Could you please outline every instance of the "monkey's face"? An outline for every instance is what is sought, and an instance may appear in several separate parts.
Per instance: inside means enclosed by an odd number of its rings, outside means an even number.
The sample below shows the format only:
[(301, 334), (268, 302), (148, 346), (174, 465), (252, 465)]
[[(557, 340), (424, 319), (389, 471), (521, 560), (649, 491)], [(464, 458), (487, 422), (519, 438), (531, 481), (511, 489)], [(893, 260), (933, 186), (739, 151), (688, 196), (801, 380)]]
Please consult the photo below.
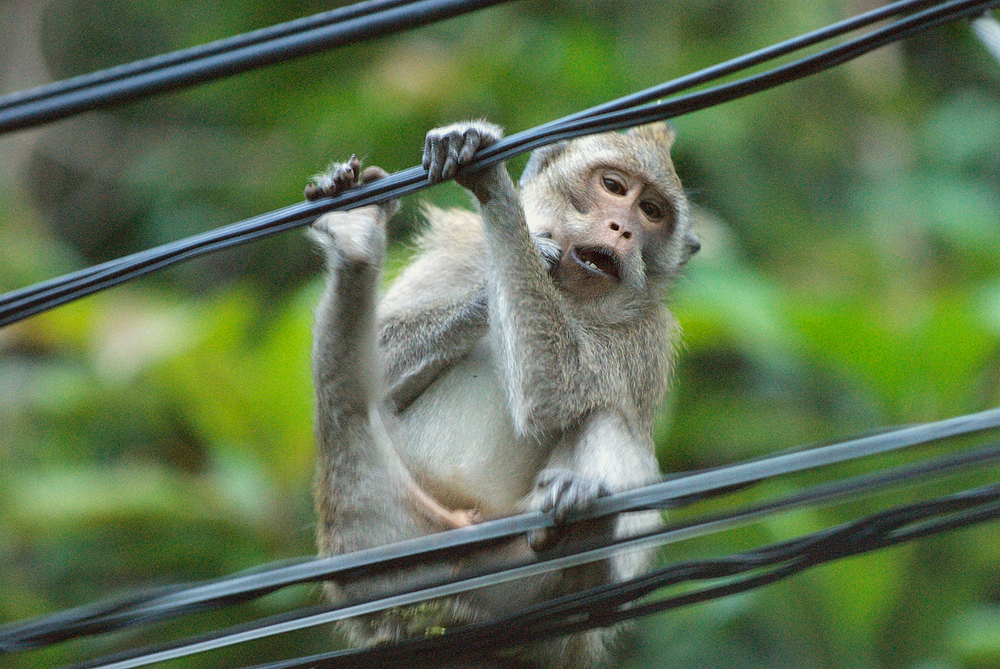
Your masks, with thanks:
[(576, 178), (550, 181), (550, 191), (562, 195), (563, 204), (559, 213), (548, 218), (548, 231), (562, 250), (560, 262), (554, 273), (555, 280), (565, 291), (582, 298), (603, 298), (619, 290), (631, 293), (645, 288), (649, 262), (656, 261), (670, 243), (676, 225), (677, 213), (671, 200), (646, 178), (622, 164), (597, 163), (575, 173)]
[(564, 142), (534, 153), (521, 178), (523, 202), (531, 230), (549, 234), (561, 249), (560, 262), (553, 272), (554, 279), (567, 294), (613, 308), (623, 300), (650, 295), (653, 287), (666, 286), (698, 246), (697, 238), (688, 230), (688, 204), (669, 155), (674, 133), (668, 126), (658, 123), (620, 133), (607, 133)]

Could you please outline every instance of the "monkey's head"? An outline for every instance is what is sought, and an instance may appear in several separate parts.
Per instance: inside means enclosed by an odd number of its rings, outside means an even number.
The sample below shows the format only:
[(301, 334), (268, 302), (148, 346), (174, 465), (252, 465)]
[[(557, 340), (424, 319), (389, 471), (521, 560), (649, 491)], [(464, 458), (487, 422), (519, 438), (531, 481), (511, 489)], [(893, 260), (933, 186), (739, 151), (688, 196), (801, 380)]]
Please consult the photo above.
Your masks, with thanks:
[(668, 284), (700, 244), (689, 228), (688, 204), (669, 155), (675, 134), (665, 123), (656, 123), (620, 133), (611, 132), (560, 143), (533, 152), (520, 181), (523, 202), (529, 227), (535, 232), (551, 236), (563, 253), (553, 273), (558, 285), (571, 295), (585, 300), (606, 298), (616, 293), (628, 296), (650, 293), (652, 288)]

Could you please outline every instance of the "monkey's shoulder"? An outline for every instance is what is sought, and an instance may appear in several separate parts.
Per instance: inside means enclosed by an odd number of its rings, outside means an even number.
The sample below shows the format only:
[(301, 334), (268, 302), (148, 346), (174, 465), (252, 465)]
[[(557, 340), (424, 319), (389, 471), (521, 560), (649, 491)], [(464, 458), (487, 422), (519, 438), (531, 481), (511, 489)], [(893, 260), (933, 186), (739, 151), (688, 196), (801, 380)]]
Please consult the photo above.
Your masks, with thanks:
[(423, 251), (443, 251), (462, 256), (471, 254), (480, 256), (483, 252), (483, 224), (481, 216), (475, 212), (458, 208), (442, 209), (426, 203), (421, 210), (426, 222), (416, 239), (417, 247)]

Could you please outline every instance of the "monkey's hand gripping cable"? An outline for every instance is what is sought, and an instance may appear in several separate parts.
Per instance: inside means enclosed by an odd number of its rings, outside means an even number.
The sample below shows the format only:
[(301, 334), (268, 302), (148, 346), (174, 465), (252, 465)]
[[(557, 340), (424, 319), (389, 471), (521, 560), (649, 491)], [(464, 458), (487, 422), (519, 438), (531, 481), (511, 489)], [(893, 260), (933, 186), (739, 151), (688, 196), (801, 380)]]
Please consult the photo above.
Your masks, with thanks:
[[(789, 82), (851, 60), (882, 46), (951, 21), (977, 17), (976, 31), (988, 46), (998, 40), (994, 21), (983, 13), (999, 5), (1000, 0), (952, 0), (938, 4), (927, 0), (901, 0), (886, 6), (683, 77), (510, 136), (483, 151), (468, 169), (479, 169), (545, 145), (583, 135), (608, 131), (673, 118)], [(54, 307), (184, 261), (307, 225), (325, 211), (345, 210), (406, 195), (429, 185), (425, 169), (416, 166), (335, 197), (301, 203), (0, 295), (0, 328)], [(680, 93), (901, 14), (905, 17), (843, 43), (761, 73), (685, 95)]]

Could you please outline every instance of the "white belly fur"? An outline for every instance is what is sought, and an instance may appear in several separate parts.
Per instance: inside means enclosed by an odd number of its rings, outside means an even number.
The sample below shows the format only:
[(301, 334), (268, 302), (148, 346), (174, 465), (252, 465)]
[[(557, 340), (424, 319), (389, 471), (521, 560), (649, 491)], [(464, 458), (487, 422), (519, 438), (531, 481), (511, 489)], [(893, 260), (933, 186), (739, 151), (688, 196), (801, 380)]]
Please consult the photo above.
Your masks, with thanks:
[(398, 442), (401, 454), (420, 484), (446, 505), (457, 508), (475, 507), (486, 516), (505, 515), (515, 512), (517, 503), (531, 488), (537, 471), (541, 468), (545, 449), (516, 436), (505, 396), (500, 384), (490, 348), (485, 337), (470, 353), (438, 378), (401, 416), (402, 429)]

